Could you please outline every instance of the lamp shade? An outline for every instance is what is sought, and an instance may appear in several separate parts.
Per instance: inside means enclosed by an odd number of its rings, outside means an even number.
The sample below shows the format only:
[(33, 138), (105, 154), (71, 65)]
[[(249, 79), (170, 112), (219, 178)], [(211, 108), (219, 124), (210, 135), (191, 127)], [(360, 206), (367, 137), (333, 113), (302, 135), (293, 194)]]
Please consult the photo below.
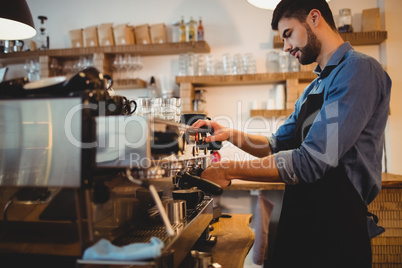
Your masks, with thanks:
[(25, 0), (0, 0), (0, 40), (14, 40), (27, 39), (32, 37), (36, 35), (36, 32), (30, 10)]
[[(279, 0), (247, 0), (249, 3), (259, 8), (271, 10), (274, 10), (279, 2), (281, 1)], [(330, 2), (330, 0), (325, 0), (328, 2)]]

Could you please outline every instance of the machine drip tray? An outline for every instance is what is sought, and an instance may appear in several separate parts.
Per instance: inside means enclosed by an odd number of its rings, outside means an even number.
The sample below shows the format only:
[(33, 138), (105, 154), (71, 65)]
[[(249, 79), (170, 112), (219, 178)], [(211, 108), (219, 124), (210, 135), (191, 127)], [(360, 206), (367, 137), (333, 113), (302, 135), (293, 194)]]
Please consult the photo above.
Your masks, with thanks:
[[(162, 254), (162, 259), (169, 255), (173, 255), (173, 267), (178, 267), (199, 238), (200, 238), (205, 230), (209, 225), (213, 218), (213, 199), (209, 197), (205, 197), (205, 199), (195, 208), (191, 210), (187, 210), (187, 216), (183, 222), (172, 226), (176, 234), (174, 237), (168, 237), (165, 227), (162, 222), (159, 214), (154, 214), (145, 224), (137, 226), (133, 229), (129, 230), (112, 241), (113, 244), (117, 246), (124, 246), (133, 243), (145, 243), (149, 242), (151, 237), (156, 237), (163, 241), (165, 245)], [(104, 264), (106, 263), (101, 261), (81, 260), (77, 260), (78, 264)], [(130, 264), (130, 267), (142, 267), (138, 262), (132, 261), (134, 262), (125, 262), (126, 264)], [(162, 260), (156, 260), (156, 262), (150, 261), (153, 263), (152, 267), (160, 267), (156, 264)], [(112, 264), (117, 264), (117, 261), (113, 261)]]
[[(161, 221), (159, 213), (152, 216), (145, 224), (138, 226), (134, 229), (115, 239), (112, 243), (118, 246), (122, 246), (127, 245), (133, 243), (145, 242), (149, 242), (151, 237), (157, 237), (161, 240), (167, 245), (171, 239), (167, 234), (166, 229), (162, 221)], [(180, 234), (183, 230), (193, 224), (193, 221), (196, 221), (197, 216), (201, 215), (211, 202), (210, 198), (204, 200), (195, 208), (187, 211), (187, 215), (182, 223), (171, 225), (177, 235), (175, 237)]]

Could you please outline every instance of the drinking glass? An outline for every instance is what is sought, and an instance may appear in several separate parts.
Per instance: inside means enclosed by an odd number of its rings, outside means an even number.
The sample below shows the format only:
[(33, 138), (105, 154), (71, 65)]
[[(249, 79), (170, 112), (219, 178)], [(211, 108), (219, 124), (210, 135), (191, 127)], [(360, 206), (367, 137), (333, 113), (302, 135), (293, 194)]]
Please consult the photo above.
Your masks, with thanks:
[(246, 53), (243, 57), (243, 61), (246, 75), (247, 74), (255, 74), (256, 72), (256, 62), (254, 57), (252, 53)]
[(300, 71), (300, 64), (297, 58), (292, 56), (291, 58), (290, 56), (290, 60), (289, 71), (292, 72), (296, 72)]
[(267, 61), (266, 65), (267, 69), (267, 72), (272, 73), (279, 72), (279, 55), (278, 51), (269, 51), (267, 55)]
[(151, 100), (151, 113), (154, 117), (161, 118), (161, 114), (162, 98), (154, 98), (152, 99)]
[(245, 72), (244, 63), (242, 55), (238, 53), (233, 56), (233, 74), (235, 75), (244, 74)]
[(222, 60), (223, 74), (226, 75), (232, 75), (233, 73), (233, 64), (234, 66), (233, 60), (233, 56), (228, 53), (222, 55)]
[(122, 62), (122, 56), (120, 55), (116, 55), (112, 64), (112, 68), (115, 74), (115, 78), (116, 82), (121, 80), (122, 78), (121, 74)]
[(152, 106), (151, 105), (151, 99), (149, 98), (139, 98), (136, 100), (137, 104), (137, 114), (143, 116), (151, 115)]
[(176, 98), (162, 98), (161, 112), (162, 118), (163, 119), (167, 120), (171, 120), (171, 121), (175, 120), (176, 112)]
[(38, 61), (30, 59), (32, 60), (27, 59), (25, 63), (24, 68), (27, 72), (28, 78), (30, 82), (39, 80), (40, 78), (40, 65)]
[(282, 52), (279, 56), (279, 66), (280, 72), (289, 72), (289, 54), (285, 52)]
[(197, 75), (200, 76), (206, 75), (206, 63), (205, 56), (203, 55), (199, 55), (197, 58)]
[(197, 73), (196, 66), (196, 58), (194, 53), (191, 52), (187, 54), (187, 75), (189, 76), (193, 76)]
[(180, 98), (174, 98), (176, 99), (175, 102), (175, 117), (174, 121), (176, 122), (180, 122), (180, 120), (182, 109), (182, 103)]
[(206, 58), (206, 75), (214, 75), (216, 74), (215, 69), (215, 60), (213, 56), (211, 55), (207, 55)]
[(179, 71), (178, 76), (186, 76), (187, 74), (187, 55), (185, 54), (180, 54), (179, 57)]
[(139, 77), (139, 71), (142, 70), (143, 66), (143, 63), (140, 55), (137, 55), (136, 57), (135, 55), (134, 64), (135, 71), (137, 71), (137, 75), (135, 76)]

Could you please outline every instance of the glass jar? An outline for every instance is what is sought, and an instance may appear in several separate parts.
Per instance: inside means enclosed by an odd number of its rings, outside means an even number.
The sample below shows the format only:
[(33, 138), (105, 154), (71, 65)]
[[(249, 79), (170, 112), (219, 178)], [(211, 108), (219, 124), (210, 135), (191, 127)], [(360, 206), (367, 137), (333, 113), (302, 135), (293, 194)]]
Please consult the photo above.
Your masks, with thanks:
[(347, 8), (343, 9), (340, 9), (339, 11), (338, 28), (338, 32), (340, 33), (353, 32), (352, 23), (352, 18), (351, 9)]

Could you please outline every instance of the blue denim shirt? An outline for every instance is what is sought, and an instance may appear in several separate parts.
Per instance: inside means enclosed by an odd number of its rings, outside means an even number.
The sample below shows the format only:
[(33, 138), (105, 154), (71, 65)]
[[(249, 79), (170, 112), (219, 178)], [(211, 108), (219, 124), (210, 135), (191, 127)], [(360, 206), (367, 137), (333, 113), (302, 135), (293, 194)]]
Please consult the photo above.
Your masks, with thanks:
[[(295, 104), (295, 110), (275, 134), (268, 138), (281, 179), (287, 184), (312, 183), (323, 177), (330, 168), (342, 165), (352, 183), (367, 205), (372, 202), (381, 190), (382, 157), (384, 140), (384, 131), (389, 111), (391, 80), (380, 64), (373, 58), (355, 51), (348, 41), (338, 48), (322, 71), (318, 65), (314, 71), (318, 76), (304, 91)], [(324, 101), (321, 109), (314, 118), (310, 118), (312, 125), (307, 135), (299, 148), (291, 149), (289, 140), (294, 136), (295, 127), (299, 112), (303, 103), (309, 94), (317, 94), (324, 91)]]

